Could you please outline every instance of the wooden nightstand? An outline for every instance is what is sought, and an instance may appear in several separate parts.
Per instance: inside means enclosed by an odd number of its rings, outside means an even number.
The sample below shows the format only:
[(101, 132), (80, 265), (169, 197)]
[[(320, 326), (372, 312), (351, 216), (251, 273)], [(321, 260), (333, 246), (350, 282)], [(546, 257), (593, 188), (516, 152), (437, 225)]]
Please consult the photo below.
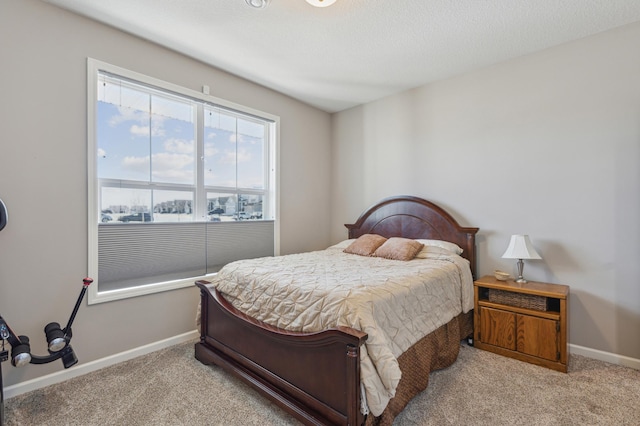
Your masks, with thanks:
[(500, 281), (492, 276), (485, 276), (474, 282), (475, 303), (474, 320), (474, 347), (567, 373), (568, 357), (567, 353), (568, 331), (568, 303), (569, 287), (565, 285), (531, 282), (522, 284), (511, 281)]

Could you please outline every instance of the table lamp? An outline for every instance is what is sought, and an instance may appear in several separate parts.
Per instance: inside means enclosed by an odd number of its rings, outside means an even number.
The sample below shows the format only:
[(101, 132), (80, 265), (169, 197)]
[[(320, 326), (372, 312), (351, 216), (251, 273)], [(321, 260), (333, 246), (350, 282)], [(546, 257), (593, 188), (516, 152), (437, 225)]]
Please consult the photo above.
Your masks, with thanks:
[(509, 245), (501, 258), (518, 259), (517, 265), (518, 267), (518, 277), (516, 280), (517, 283), (525, 283), (528, 281), (523, 278), (523, 266), (524, 264), (523, 259), (541, 259), (540, 255), (535, 250), (532, 245), (528, 235), (512, 235)]

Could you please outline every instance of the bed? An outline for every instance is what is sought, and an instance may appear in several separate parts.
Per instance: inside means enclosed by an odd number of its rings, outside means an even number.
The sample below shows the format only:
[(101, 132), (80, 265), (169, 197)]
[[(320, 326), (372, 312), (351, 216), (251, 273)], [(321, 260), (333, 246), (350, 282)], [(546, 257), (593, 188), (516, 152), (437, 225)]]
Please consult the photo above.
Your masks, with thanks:
[[(318, 331), (293, 331), (259, 320), (235, 307), (218, 289), (212, 282), (199, 281), (195, 283), (201, 289), (200, 324), (201, 339), (195, 346), (195, 357), (205, 364), (215, 364), (227, 370), (246, 382), (305, 424), (318, 425), (390, 425), (396, 416), (414, 396), (426, 388), (429, 372), (451, 365), (457, 357), (460, 341), (472, 334), (472, 311), (461, 311), (448, 321), (407, 347), (395, 358), (400, 372), (393, 394), (385, 404), (381, 413), (366, 415), (368, 404), (364, 385), (361, 374), (370, 370), (366, 358), (375, 351), (368, 349), (372, 337), (358, 328), (340, 324)], [(462, 227), (442, 208), (424, 199), (408, 196), (386, 198), (365, 211), (354, 224), (346, 224), (349, 240), (372, 234), (388, 238), (394, 237), (451, 242), (460, 247), (471, 276), (475, 277), (475, 238), (478, 228)]]

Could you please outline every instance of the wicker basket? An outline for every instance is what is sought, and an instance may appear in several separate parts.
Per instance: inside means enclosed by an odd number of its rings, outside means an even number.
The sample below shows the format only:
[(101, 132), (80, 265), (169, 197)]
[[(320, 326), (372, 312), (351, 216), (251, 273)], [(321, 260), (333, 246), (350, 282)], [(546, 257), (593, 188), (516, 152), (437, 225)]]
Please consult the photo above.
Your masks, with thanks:
[(506, 291), (494, 289), (489, 289), (488, 294), (488, 299), (490, 302), (541, 311), (548, 311), (548, 301), (547, 297)]

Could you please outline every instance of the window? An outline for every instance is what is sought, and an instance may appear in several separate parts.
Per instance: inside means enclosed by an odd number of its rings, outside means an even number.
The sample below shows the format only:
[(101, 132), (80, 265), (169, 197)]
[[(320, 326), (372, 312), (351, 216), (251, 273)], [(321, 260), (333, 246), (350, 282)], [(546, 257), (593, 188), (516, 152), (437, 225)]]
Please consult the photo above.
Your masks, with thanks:
[(224, 264), (237, 259), (274, 255), (276, 251), (276, 173), (275, 154), (278, 117), (237, 105), (94, 60), (88, 60), (89, 183), (89, 273), (98, 284), (90, 287), (89, 302), (96, 303), (192, 285), (195, 280), (216, 272)]

